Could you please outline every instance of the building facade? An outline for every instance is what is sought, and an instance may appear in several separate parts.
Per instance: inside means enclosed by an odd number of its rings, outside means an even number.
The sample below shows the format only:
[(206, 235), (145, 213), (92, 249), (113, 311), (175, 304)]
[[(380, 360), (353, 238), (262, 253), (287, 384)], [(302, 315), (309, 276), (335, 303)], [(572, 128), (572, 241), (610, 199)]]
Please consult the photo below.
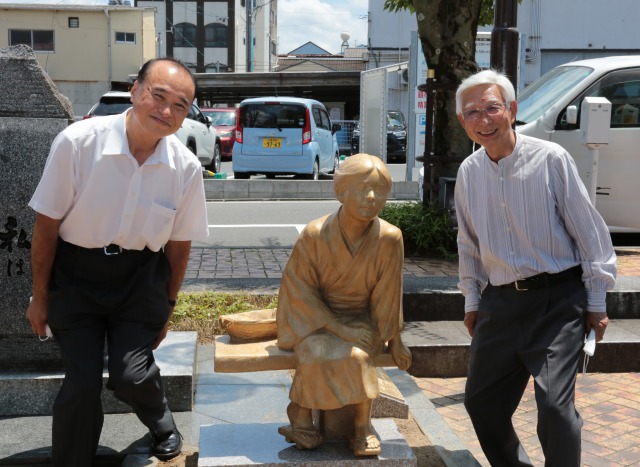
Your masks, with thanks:
[(171, 56), (181, 60), (196, 73), (257, 72), (267, 72), (272, 70), (276, 63), (277, 0), (198, 0), (194, 1), (174, 0), (136, 0), (136, 6), (154, 8), (156, 12), (157, 36), (156, 34), (157, 56)]
[(129, 75), (137, 73), (142, 63), (156, 56), (155, 37), (155, 12), (152, 8), (123, 6), (84, 6), (28, 4), (0, 4), (0, 48), (24, 43), (32, 48), (39, 63), (55, 83), (60, 91), (71, 100), (76, 116), (84, 115), (103, 93), (112, 89), (125, 88), (129, 85)]

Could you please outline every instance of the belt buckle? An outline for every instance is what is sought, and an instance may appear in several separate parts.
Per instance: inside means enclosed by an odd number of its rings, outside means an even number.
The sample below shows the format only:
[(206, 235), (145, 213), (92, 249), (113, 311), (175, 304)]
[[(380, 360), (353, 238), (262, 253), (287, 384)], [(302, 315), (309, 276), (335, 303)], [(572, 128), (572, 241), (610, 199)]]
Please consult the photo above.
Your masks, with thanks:
[(527, 291), (530, 289), (526, 288), (520, 288), (519, 283), (520, 281), (514, 281), (516, 291)]
[(115, 255), (122, 253), (122, 247), (118, 245), (116, 245), (118, 249), (119, 250), (111, 252), (110, 253), (109, 248), (110, 245), (103, 247), (104, 253), (104, 254), (108, 256)]

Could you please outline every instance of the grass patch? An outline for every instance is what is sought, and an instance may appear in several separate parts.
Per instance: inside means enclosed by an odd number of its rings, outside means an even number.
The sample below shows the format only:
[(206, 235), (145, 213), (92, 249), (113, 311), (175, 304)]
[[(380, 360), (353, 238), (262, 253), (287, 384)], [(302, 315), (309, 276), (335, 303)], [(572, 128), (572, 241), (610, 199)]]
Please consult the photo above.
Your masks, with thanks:
[(219, 323), (219, 316), (260, 309), (277, 307), (277, 295), (267, 295), (234, 293), (208, 292), (183, 292), (179, 293), (179, 299), (170, 322), (170, 331), (197, 331), (199, 343), (211, 343), (216, 335), (224, 334)]

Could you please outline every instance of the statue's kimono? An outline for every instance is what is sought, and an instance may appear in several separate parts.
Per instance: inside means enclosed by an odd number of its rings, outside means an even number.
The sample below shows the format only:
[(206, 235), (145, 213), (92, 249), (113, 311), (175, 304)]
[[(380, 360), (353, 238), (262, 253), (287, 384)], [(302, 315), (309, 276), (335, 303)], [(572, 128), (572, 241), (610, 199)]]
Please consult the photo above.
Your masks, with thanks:
[[(373, 361), (375, 355), (382, 351), (385, 343), (400, 332), (403, 326), (402, 295), (403, 244), (400, 229), (376, 217), (358, 245), (351, 245), (339, 226), (338, 212), (308, 223), (296, 243), (283, 274), (277, 312), (278, 346), (283, 349), (293, 349), (297, 362), (296, 370), (290, 394), (290, 400), (303, 407), (328, 410), (378, 397), (377, 375)], [(322, 329), (332, 320), (357, 321), (371, 327), (377, 337), (375, 350), (370, 354)]]

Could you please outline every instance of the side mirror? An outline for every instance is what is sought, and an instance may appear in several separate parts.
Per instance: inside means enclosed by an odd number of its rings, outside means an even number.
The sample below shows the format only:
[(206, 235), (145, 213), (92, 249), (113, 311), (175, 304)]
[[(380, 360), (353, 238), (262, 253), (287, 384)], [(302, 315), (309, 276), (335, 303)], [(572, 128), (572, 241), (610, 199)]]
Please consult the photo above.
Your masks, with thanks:
[(343, 127), (339, 124), (335, 123), (332, 126), (332, 133), (335, 133), (341, 130), (342, 128)]
[(572, 105), (567, 107), (566, 112), (566, 123), (569, 124), (577, 124), (578, 109), (576, 105)]

